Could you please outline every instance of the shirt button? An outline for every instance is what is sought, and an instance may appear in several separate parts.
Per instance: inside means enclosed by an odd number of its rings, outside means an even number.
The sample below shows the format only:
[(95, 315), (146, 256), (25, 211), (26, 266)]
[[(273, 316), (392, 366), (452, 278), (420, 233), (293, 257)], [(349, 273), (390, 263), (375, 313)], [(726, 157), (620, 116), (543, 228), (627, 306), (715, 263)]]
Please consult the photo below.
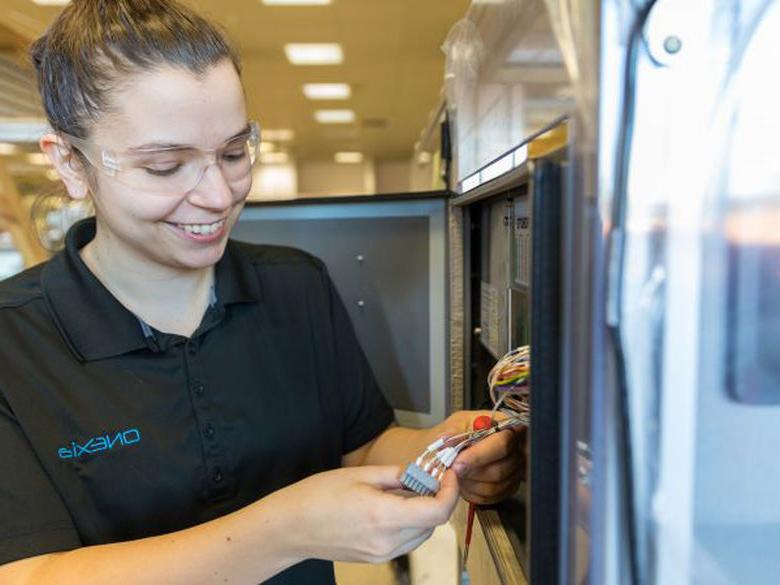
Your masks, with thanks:
[(216, 483), (220, 483), (223, 479), (223, 475), (220, 469), (216, 468), (213, 472), (212, 477), (213, 482)]
[(214, 428), (211, 424), (207, 424), (204, 429), (204, 434), (205, 432), (206, 437), (210, 439), (214, 437), (215, 433), (215, 429)]
[(187, 352), (188, 350), (189, 355), (194, 356), (197, 354), (197, 348), (195, 345), (191, 344), (188, 347)]
[(198, 382), (193, 386), (193, 390), (197, 396), (203, 396), (204, 392), (205, 392), (205, 388), (204, 384)]

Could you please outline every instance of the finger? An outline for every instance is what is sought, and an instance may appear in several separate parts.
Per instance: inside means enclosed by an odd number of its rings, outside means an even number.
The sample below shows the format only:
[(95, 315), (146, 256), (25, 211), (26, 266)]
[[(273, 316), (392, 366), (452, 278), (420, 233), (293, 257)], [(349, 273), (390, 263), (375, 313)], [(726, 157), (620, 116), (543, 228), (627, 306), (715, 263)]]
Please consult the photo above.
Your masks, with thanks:
[(514, 492), (521, 482), (518, 476), (516, 476), (501, 482), (495, 483), (475, 482), (465, 481), (461, 488), (461, 492), (465, 499), (468, 499), (468, 496), (489, 497), (495, 497), (510, 492), (510, 494)]
[(492, 415), (494, 421), (502, 421), (510, 417), (502, 412), (498, 411), (494, 413), (490, 410), (475, 410), (473, 411), (468, 411), (471, 416), (469, 420), (469, 428), (473, 428), (474, 421), (481, 416), (486, 416), (491, 417)]
[(460, 489), (458, 479), (455, 473), (450, 470), (448, 470), (444, 475), (441, 481), (439, 490), (436, 495), (436, 499), (449, 509), (453, 509), (457, 504)]
[(408, 553), (416, 549), (431, 537), (434, 531), (433, 527), (421, 532), (411, 539), (404, 542), (393, 551), (387, 560), (393, 559)]
[(457, 477), (452, 471), (448, 471), (442, 479), (439, 490), (435, 497), (422, 496), (405, 500), (398, 499), (398, 504), (396, 508), (396, 518), (399, 525), (407, 527), (430, 528), (447, 522), (457, 504), (460, 493)]
[(471, 468), (481, 467), (505, 458), (511, 454), (520, 451), (520, 445), (515, 434), (509, 432), (501, 431), (486, 438), (480, 441), (460, 454), (452, 467), (461, 478)]
[(398, 489), (402, 487), (400, 482), (401, 470), (399, 466), (362, 466), (349, 468), (350, 472), (356, 474), (358, 480), (375, 487), (384, 490)]
[(504, 481), (508, 479), (520, 471), (523, 467), (523, 457), (518, 453), (514, 453), (505, 458), (485, 466), (473, 468), (467, 468), (459, 474), (459, 479), (464, 480), (474, 480), (483, 482), (494, 483)]
[(472, 503), (479, 504), (486, 504), (498, 502), (516, 493), (522, 481), (522, 474), (517, 474), (504, 481), (496, 483), (489, 483), (474, 481), (464, 480), (461, 485), (461, 493), (464, 499)]

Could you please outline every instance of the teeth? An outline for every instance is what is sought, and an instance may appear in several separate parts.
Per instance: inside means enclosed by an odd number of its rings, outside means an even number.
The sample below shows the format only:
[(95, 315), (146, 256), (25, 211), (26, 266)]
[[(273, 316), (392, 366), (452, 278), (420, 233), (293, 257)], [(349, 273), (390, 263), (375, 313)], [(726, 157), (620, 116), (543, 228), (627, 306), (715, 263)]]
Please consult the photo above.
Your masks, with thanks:
[(205, 235), (213, 234), (214, 233), (221, 229), (225, 222), (225, 219), (209, 224), (178, 224), (176, 225), (185, 231), (185, 232), (194, 234)]

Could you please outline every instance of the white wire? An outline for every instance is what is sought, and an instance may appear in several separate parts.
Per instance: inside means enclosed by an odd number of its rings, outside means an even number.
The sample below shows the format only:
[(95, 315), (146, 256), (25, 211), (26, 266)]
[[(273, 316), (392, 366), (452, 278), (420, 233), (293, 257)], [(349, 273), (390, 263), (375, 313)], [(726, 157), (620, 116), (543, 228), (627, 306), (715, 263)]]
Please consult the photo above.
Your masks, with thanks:
[[(491, 435), (503, 430), (528, 425), (530, 421), (530, 387), (528, 383), (530, 376), (530, 346), (523, 346), (514, 349), (501, 358), (488, 373), (489, 392), (494, 405), (491, 411), (491, 427), (440, 438), (429, 445), (416, 461), (417, 466), (438, 481), (463, 450)], [(500, 396), (497, 396), (496, 383), (502, 372), (511, 365), (523, 365), (529, 370), (527, 375), (507, 389), (502, 389)], [(504, 414), (507, 418), (495, 423), (497, 412)]]

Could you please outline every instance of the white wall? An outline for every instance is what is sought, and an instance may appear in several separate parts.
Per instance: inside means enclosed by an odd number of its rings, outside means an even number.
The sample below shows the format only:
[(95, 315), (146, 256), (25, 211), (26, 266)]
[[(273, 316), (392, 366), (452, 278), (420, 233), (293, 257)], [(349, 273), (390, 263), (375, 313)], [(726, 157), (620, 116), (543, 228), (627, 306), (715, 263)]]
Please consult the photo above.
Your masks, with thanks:
[(411, 165), (409, 161), (402, 160), (400, 161), (377, 161), (375, 164), (376, 188), (376, 193), (402, 193), (411, 191)]
[(294, 164), (260, 164), (257, 168), (254, 174), (252, 188), (248, 200), (288, 199), (291, 198), (296, 198), (298, 194), (298, 180), (296, 168)]
[(442, 185), (436, 186), (439, 181), (435, 181), (434, 174), (434, 166), (432, 163), (420, 164), (409, 162), (410, 176), (410, 189), (414, 191), (427, 191), (442, 188)]
[(373, 194), (376, 187), (373, 168), (373, 163), (369, 161), (357, 164), (340, 164), (329, 161), (304, 161), (297, 164), (298, 178), (298, 192), (300, 196), (316, 196)]
[(421, 166), (406, 160), (396, 160), (374, 161), (370, 160), (355, 164), (341, 164), (330, 161), (304, 161), (288, 164), (261, 164), (255, 174), (250, 200), (288, 199), (292, 198), (387, 193), (404, 193), (412, 191), (426, 191), (434, 188), (433, 168), (430, 164)]

